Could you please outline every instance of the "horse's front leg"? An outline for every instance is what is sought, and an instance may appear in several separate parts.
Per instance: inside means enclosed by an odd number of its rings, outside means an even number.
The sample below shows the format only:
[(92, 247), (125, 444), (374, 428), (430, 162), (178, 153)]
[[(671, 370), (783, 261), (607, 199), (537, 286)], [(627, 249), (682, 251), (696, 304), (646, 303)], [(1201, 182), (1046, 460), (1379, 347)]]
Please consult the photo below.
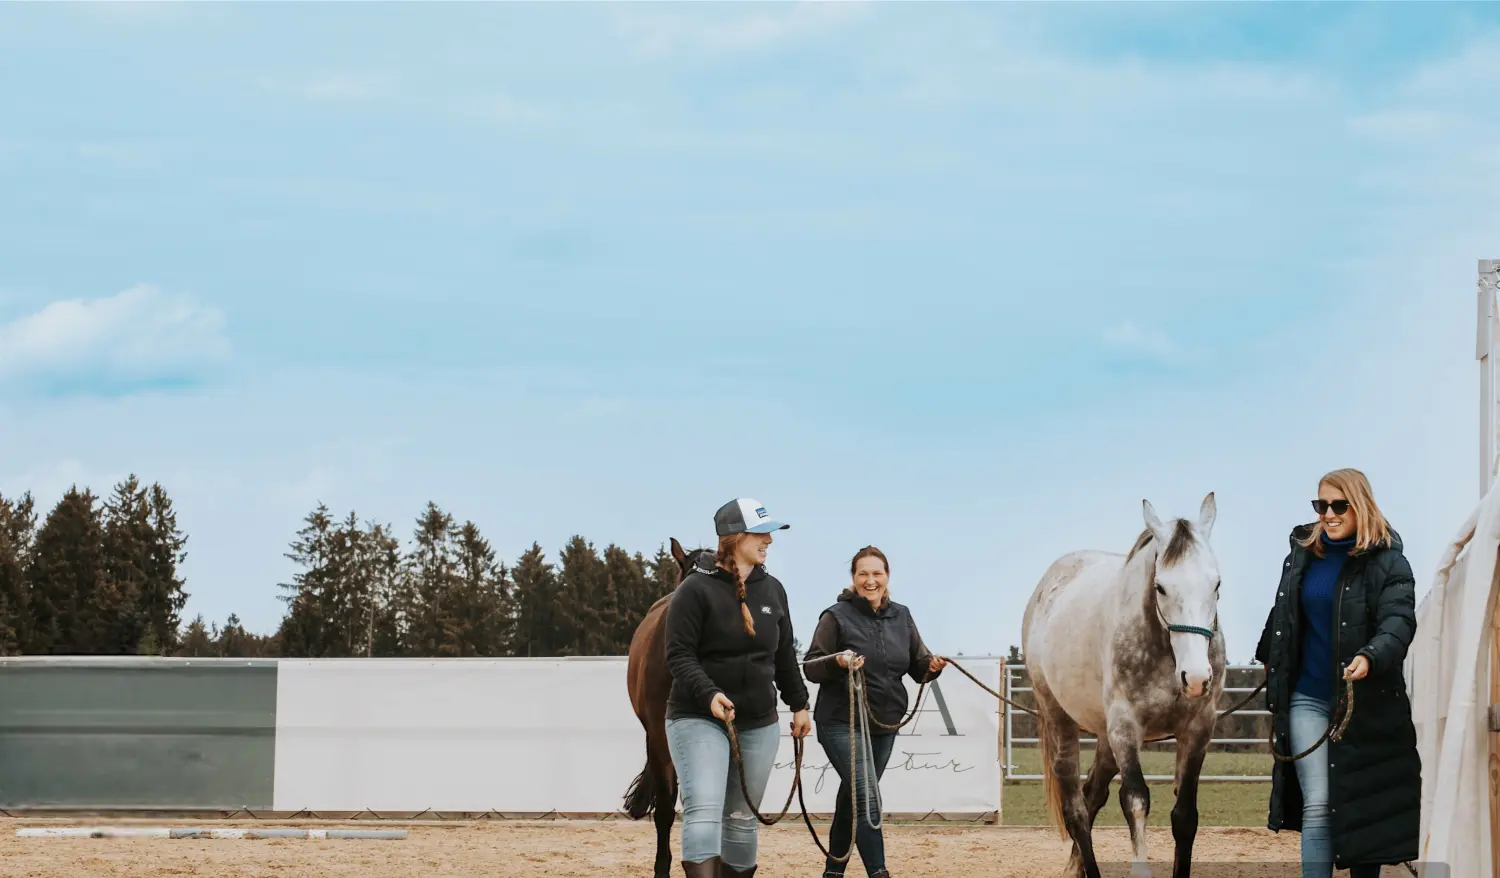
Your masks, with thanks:
[(1129, 703), (1117, 702), (1111, 705), (1108, 714), (1108, 735), (1112, 752), (1120, 769), (1121, 785), (1119, 799), (1124, 817), (1129, 827), (1133, 850), (1131, 875), (1135, 878), (1150, 878), (1151, 874), (1148, 862), (1146, 829), (1150, 808), (1150, 792), (1145, 780), (1139, 753), (1142, 741), (1142, 732)]
[[(1083, 795), (1087, 811), (1088, 824), (1091, 831), (1098, 813), (1108, 801), (1110, 785), (1118, 769), (1107, 735), (1097, 736), (1094, 761), (1083, 787)], [(1084, 875), (1082, 854), (1079, 846), (1075, 842), (1066, 874), (1073, 875)]]
[(1191, 870), (1191, 859), (1198, 823), (1197, 801), (1200, 775), (1216, 717), (1211, 715), (1206, 723), (1200, 723), (1178, 735), (1176, 770), (1176, 801), (1171, 812), (1171, 822), (1175, 847), (1172, 878), (1189, 878)]

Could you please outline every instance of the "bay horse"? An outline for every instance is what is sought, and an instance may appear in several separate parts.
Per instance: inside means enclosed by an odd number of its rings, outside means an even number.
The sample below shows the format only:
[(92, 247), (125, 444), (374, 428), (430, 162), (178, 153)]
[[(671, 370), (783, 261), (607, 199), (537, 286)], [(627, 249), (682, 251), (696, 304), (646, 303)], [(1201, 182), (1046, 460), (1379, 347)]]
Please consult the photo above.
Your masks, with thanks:
[[(646, 761), (644, 769), (632, 782), (625, 796), (625, 811), (631, 819), (638, 820), (653, 812), (657, 836), (654, 878), (667, 878), (672, 874), (671, 834), (676, 812), (679, 785), (666, 738), (666, 704), (673, 681), (666, 660), (665, 621), (673, 593), (669, 592), (654, 603), (636, 629), (630, 644), (627, 667), (627, 684), (632, 707), (646, 733)], [(712, 548), (685, 552), (676, 538), (670, 538), (671, 553), (678, 566), (677, 584), (681, 583), (699, 562), (712, 567), (716, 552)]]
[[(1036, 587), (1023, 614), (1022, 649), (1035, 697), (1046, 804), (1051, 825), (1074, 842), (1066, 873), (1083, 878), (1101, 878), (1090, 835), (1095, 818), (1107, 800), (1115, 773), (1121, 774), (1120, 804), (1133, 841), (1132, 876), (1148, 876), (1146, 830), (1151, 798), (1138, 756), (1143, 743), (1176, 737), (1176, 801), (1170, 815), (1174, 841), (1173, 878), (1188, 878), (1198, 821), (1197, 794), (1202, 764), (1217, 718), (1217, 704), (1224, 687), (1225, 645), (1218, 623), (1219, 568), (1209, 541), (1217, 509), (1212, 491), (1203, 499), (1197, 520), (1162, 523), (1149, 501), (1143, 501), (1144, 529), (1128, 554), (1086, 550), (1072, 552), (1054, 560)], [(1092, 732), (1097, 740), (1093, 766), (1080, 789), (1080, 730)]]

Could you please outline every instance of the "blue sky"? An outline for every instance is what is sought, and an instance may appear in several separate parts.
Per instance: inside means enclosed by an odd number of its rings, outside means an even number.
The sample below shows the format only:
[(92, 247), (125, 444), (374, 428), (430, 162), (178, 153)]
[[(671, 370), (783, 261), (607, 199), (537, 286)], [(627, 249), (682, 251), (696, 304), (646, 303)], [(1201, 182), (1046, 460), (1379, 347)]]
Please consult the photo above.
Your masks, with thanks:
[(33, 489), (48, 507), (74, 481), (101, 491), (129, 471), (170, 488), (189, 536), (189, 611), (267, 631), (278, 623), (287, 542), (316, 502), (408, 528), (428, 499), (477, 522), (507, 560), (536, 540), (554, 553), (572, 533), (650, 553), (673, 535), (690, 544), (712, 540), (711, 512), (734, 495), (756, 496), (794, 525), (771, 549), (803, 631), (847, 581), (847, 558), (868, 542), (892, 556), (894, 589), (939, 652), (998, 653), (1017, 642), (1024, 600), (1053, 557), (1077, 547), (1128, 549), (1146, 497), (1164, 514), (1192, 515), (1213, 489), (1231, 659), (1250, 658), (1293, 524), (1306, 520), (1319, 473), (1350, 464), (1368, 472), (1426, 590), (1436, 558), (1477, 499), (1474, 261), (1500, 255), (1500, 118), (1500, 11), (1489, 5), (1018, 4), (19, 5), (0, 18), (0, 485), (0, 493)]

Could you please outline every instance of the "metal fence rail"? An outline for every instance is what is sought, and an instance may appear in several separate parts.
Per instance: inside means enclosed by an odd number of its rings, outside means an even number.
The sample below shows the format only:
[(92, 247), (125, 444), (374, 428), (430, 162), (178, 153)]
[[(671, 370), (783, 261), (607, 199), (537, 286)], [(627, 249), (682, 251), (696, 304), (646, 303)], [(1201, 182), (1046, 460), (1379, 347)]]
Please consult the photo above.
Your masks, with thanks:
[[(1014, 731), (1014, 708), (1002, 702), (1003, 720), (1003, 757), (1001, 767), (1003, 780), (1043, 780), (1042, 774), (1028, 774), (1017, 772), (1014, 760), (1014, 745), (1036, 745), (1039, 741), (1034, 737), (1017, 737)], [(1256, 675), (1253, 685), (1228, 687), (1223, 690), (1230, 698), (1228, 705), (1221, 705), (1219, 709), (1225, 709), (1253, 691), (1263, 677), (1264, 669), (1258, 665), (1231, 665), (1226, 667), (1226, 675), (1252, 673)], [(1003, 691), (1007, 698), (1014, 698), (1016, 693), (1031, 693), (1033, 688), (1018, 681), (1026, 675), (1024, 665), (1006, 664), (1002, 666)], [(1270, 755), (1264, 738), (1243, 738), (1215, 737), (1210, 740), (1209, 752), (1213, 754), (1215, 746), (1236, 745), (1259, 745), (1269, 761)], [(1271, 780), (1270, 775), (1201, 775), (1200, 782), (1267, 782)], [(1261, 708), (1247, 708), (1235, 712), (1234, 716), (1269, 716), (1271, 711)], [(1175, 779), (1173, 775), (1144, 775), (1146, 781), (1171, 781)], [(1080, 744), (1093, 744), (1096, 739), (1092, 737), (1083, 737)]]

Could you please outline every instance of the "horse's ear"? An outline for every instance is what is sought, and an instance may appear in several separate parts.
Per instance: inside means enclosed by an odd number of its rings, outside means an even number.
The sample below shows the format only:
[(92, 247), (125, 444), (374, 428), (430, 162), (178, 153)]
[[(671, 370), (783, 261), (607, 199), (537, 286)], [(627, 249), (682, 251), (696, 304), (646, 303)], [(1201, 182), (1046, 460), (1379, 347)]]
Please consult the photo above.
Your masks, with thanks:
[(687, 558), (686, 554), (678, 540), (674, 536), (670, 540), (670, 551), (680, 570), (685, 572), (688, 567)]
[(1143, 499), (1143, 516), (1146, 527), (1150, 530), (1158, 544), (1164, 549), (1169, 539), (1170, 535), (1149, 501)]
[(1214, 492), (1210, 491), (1206, 496), (1200, 507), (1197, 529), (1202, 538), (1207, 539), (1211, 533), (1216, 517), (1216, 505)]

